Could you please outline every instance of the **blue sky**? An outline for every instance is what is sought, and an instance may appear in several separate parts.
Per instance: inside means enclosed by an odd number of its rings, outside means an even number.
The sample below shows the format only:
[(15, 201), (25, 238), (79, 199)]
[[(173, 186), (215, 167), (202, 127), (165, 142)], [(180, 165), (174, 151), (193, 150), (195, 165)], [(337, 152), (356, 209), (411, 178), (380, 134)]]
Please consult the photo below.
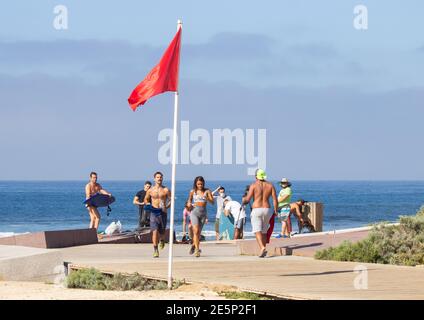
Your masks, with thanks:
[[(145, 179), (158, 169), (170, 176), (170, 166), (161, 166), (157, 160), (159, 130), (172, 126), (173, 95), (168, 93), (154, 98), (134, 114), (125, 102), (131, 91), (157, 62), (175, 33), (177, 19), (183, 19), (183, 37), (180, 78), (180, 119), (190, 121), (191, 128), (267, 129), (267, 169), (269, 178), (276, 179), (286, 176), (292, 179), (358, 179), (363, 180), (424, 179), (422, 136), (424, 85), (424, 45), (422, 13), (424, 9), (422, 1), (322, 1), (213, 1), (168, 1), (154, 4), (149, 1), (125, 1), (110, 3), (99, 1), (16, 1), (0, 5), (0, 142), (1, 157), (0, 179), (84, 179), (91, 170), (98, 171), (102, 179)], [(246, 165), (180, 165), (177, 174), (178, 179), (190, 179), (199, 174), (216, 179), (246, 179)], [(369, 12), (369, 29), (361, 32), (353, 28), (353, 7), (365, 3)], [(68, 7), (69, 29), (60, 31), (53, 29), (53, 9), (58, 3)]]

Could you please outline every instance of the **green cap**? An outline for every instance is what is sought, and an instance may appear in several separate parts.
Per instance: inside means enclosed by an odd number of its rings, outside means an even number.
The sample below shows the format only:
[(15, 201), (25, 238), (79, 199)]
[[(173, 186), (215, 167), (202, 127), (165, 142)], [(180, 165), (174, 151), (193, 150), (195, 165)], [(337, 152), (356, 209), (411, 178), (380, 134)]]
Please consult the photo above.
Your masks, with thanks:
[(261, 169), (257, 169), (255, 175), (258, 180), (265, 180), (267, 178), (266, 175), (265, 171)]

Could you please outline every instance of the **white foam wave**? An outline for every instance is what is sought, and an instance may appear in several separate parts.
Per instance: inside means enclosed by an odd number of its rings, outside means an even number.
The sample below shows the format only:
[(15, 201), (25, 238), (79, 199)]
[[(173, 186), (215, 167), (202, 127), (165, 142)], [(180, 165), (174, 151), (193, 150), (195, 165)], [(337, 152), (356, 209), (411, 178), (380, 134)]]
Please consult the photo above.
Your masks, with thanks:
[(9, 237), (18, 235), (27, 234), (30, 232), (23, 232), (19, 233), (11, 232), (0, 232), (0, 238), (5, 237)]
[(15, 233), (11, 232), (0, 232), (0, 238), (5, 237), (10, 237), (15, 235)]

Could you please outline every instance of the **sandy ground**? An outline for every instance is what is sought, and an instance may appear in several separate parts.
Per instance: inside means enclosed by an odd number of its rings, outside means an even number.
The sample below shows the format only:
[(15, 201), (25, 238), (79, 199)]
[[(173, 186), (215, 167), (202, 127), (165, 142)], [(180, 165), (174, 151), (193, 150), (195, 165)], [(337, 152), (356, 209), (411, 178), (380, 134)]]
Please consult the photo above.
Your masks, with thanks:
[(219, 296), (217, 292), (231, 290), (235, 290), (230, 287), (215, 287), (195, 284), (191, 285), (183, 285), (177, 289), (172, 291), (164, 290), (138, 291), (105, 291), (78, 289), (70, 289), (66, 288), (62, 285), (37, 282), (0, 281), (0, 300), (221, 300), (226, 298)]

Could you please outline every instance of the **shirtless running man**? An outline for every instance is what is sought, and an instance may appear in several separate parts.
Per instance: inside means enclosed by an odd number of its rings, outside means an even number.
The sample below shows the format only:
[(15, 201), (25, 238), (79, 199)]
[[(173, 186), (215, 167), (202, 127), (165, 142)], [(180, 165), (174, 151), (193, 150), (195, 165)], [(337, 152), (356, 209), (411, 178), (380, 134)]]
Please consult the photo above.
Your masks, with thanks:
[[(90, 199), (89, 198), (97, 193), (99, 193), (107, 195), (112, 196), (112, 194), (103, 189), (101, 185), (97, 182), (97, 173), (95, 172), (91, 172), (90, 175), (90, 181), (85, 187), (86, 199)], [(98, 209), (97, 211), (97, 207), (91, 206), (86, 205), (87, 208), (89, 212), (90, 218), (90, 223), (89, 228), (95, 228), (97, 231), (100, 221), (100, 217), (101, 219)]]
[[(263, 258), (267, 255), (266, 246), (266, 238), (269, 225), (269, 221), (273, 214), (276, 214), (277, 206), (277, 197), (275, 188), (272, 183), (265, 181), (266, 177), (265, 171), (261, 169), (257, 169), (255, 174), (256, 178), (255, 182), (251, 184), (247, 195), (242, 200), (242, 204), (248, 204), (253, 196), (253, 202), (251, 216), (252, 231), (255, 233), (256, 239), (260, 248), (260, 253), (259, 257)], [(274, 210), (272, 212), (269, 200), (272, 196)]]
[(167, 210), (170, 206), (170, 202), (171, 194), (170, 190), (166, 187), (162, 185), (163, 181), (163, 174), (160, 172), (155, 172), (154, 177), (155, 185), (148, 190), (145, 197), (144, 201), (145, 205), (145, 210), (148, 211), (150, 210), (150, 226), (152, 233), (152, 241), (154, 249), (153, 257), (158, 259), (159, 255), (158, 244), (160, 249), (164, 249), (165, 241), (164, 239), (167, 221)]

